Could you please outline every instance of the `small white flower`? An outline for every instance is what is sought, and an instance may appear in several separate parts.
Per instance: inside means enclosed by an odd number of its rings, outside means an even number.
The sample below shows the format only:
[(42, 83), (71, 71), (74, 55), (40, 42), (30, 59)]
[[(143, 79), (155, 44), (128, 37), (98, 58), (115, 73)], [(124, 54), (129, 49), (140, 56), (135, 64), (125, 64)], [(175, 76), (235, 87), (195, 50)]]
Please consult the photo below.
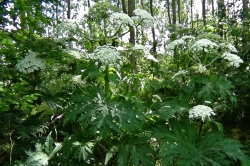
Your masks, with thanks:
[(201, 64), (199, 64), (198, 67), (198, 71), (199, 73), (203, 73), (207, 72), (207, 70), (205, 66)]
[(160, 62), (152, 55), (151, 55), (148, 49), (149, 48), (144, 47), (146, 46), (140, 45), (135, 45), (133, 48), (133, 50), (142, 50), (144, 53), (145, 58), (146, 58), (155, 62)]
[(185, 75), (189, 73), (189, 72), (185, 70), (181, 70), (179, 71), (175, 74), (173, 74), (175, 75), (170, 78), (174, 79), (178, 76), (181, 75)]
[(199, 105), (195, 106), (189, 110), (189, 118), (192, 119), (200, 119), (204, 122), (207, 117), (209, 120), (212, 115), (215, 115), (214, 110), (211, 108), (207, 106), (203, 105)]
[(149, 52), (147, 48), (145, 46), (141, 45), (135, 45), (133, 48), (133, 50), (141, 50), (145, 53), (143, 54), (147, 54)]
[(211, 101), (204, 101), (206, 102), (204, 103), (211, 104)]
[(237, 67), (236, 68), (240, 66), (240, 63), (243, 63), (243, 60), (238, 56), (234, 54), (227, 52), (225, 52), (222, 56), (223, 58), (229, 61), (229, 64), (228, 65), (233, 67)]
[(192, 36), (183, 36), (179, 39), (186, 40), (194, 40), (196, 38)]
[(175, 47), (180, 45), (184, 45), (185, 43), (186, 42), (182, 39), (178, 39), (171, 42), (171, 43), (167, 45), (167, 50), (174, 50)]
[(67, 49), (69, 50), (65, 50), (65, 52), (71, 55), (76, 59), (81, 59), (83, 56), (79, 51), (71, 49)]
[(45, 65), (43, 60), (40, 58), (36, 57), (37, 53), (33, 52), (29, 52), (25, 57), (25, 58), (21, 60), (21, 61), (17, 63), (15, 67), (17, 67), (15, 68), (21, 72), (24, 72), (31, 73), (38, 70), (42, 70), (45, 69)]
[(72, 79), (73, 81), (77, 83), (80, 82), (81, 82), (81, 75), (75, 75), (77, 76), (73, 76)]
[(202, 51), (209, 52), (209, 49), (214, 49), (218, 47), (219, 46), (215, 43), (207, 39), (201, 39), (197, 41), (191, 46), (191, 50), (196, 51)]
[(74, 75), (76, 76), (72, 76), (72, 80), (74, 85), (78, 85), (83, 86), (84, 84), (84, 83), (81, 78), (81, 75)]
[(162, 102), (162, 101), (161, 97), (157, 95), (156, 95), (151, 96), (156, 99), (161, 102)]

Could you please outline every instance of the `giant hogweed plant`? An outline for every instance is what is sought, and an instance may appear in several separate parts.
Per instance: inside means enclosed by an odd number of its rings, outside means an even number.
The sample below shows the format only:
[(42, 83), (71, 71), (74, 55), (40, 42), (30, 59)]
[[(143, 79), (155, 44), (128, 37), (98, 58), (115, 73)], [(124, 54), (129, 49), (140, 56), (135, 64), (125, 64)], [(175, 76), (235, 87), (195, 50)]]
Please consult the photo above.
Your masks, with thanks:
[(230, 74), (230, 68), (238, 68), (243, 61), (240, 57), (236, 55), (237, 49), (230, 43), (224, 40), (218, 36), (209, 34), (207, 35), (201, 35), (196, 37), (190, 36), (183, 36), (179, 39), (172, 42), (166, 48), (171, 51), (173, 55), (173, 63), (175, 64), (177, 72), (173, 76), (172, 78), (181, 84), (184, 88), (184, 92), (182, 96), (190, 103), (196, 104), (200, 104), (205, 101), (218, 102), (225, 104), (228, 100), (232, 103), (236, 103), (236, 99), (233, 93), (234, 87), (232, 83), (227, 79), (227, 74)]
[(155, 146), (158, 152), (157, 156), (159, 160), (160, 165), (176, 165), (180, 166), (205, 165), (215, 165), (213, 166), (222, 165), (234, 165), (240, 161), (242, 165), (249, 165), (250, 163), (249, 157), (244, 154), (243, 147), (238, 141), (231, 139), (225, 138), (222, 132), (222, 125), (212, 119), (212, 116), (215, 115), (215, 111), (209, 107), (205, 105), (197, 105), (192, 108), (188, 111), (189, 115), (189, 119), (183, 116), (175, 116), (174, 118), (170, 118), (165, 124), (157, 124), (154, 128), (152, 137), (155, 138)]

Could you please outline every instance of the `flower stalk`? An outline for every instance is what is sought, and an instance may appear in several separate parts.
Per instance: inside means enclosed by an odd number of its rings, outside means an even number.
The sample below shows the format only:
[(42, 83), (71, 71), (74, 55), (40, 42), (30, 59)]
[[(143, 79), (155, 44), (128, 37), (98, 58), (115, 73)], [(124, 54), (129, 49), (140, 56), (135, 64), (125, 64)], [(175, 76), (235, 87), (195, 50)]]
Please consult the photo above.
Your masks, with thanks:
[(107, 65), (105, 69), (105, 74), (104, 78), (105, 82), (105, 97), (107, 100), (110, 96), (110, 88), (109, 81), (110, 83), (109, 76), (109, 66)]

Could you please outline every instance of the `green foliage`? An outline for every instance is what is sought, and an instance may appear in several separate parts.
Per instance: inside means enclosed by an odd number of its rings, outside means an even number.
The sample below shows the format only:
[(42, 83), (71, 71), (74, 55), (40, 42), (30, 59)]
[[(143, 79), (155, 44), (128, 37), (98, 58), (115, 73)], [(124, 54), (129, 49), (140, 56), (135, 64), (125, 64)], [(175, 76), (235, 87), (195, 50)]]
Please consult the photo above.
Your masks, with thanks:
[(78, 122), (85, 128), (87, 128), (88, 132), (94, 135), (96, 134), (103, 138), (107, 138), (113, 136), (112, 132), (120, 133), (123, 131), (133, 132), (131, 131), (141, 131), (143, 126), (143, 121), (145, 117), (141, 112), (143, 108), (141, 104), (138, 101), (136, 102), (124, 96), (118, 95), (120, 96), (115, 96), (109, 100), (105, 100), (104, 94), (102, 92), (98, 87), (92, 86), (93, 87), (88, 87), (82, 91), (84, 89), (77, 89), (72, 95), (72, 99), (73, 105), (69, 106), (65, 115), (64, 124), (71, 120)]
[(197, 75), (192, 76), (192, 80), (188, 83), (188, 85), (183, 87), (185, 92), (183, 95), (184, 98), (195, 99), (194, 101), (200, 103), (202, 103), (206, 101), (209, 101), (213, 103), (217, 102), (226, 101), (230, 101), (230, 102), (235, 104), (236, 100), (235, 95), (233, 95), (234, 86), (233, 85), (225, 76), (218, 76), (214, 75), (206, 76), (199, 74), (195, 74)]
[[(108, 2), (98, 2), (92, 6), (73, 30), (71, 25), (66, 25), (62, 31), (72, 31), (72, 35), (65, 37), (55, 32), (59, 28), (55, 26), (65, 18), (64, 13), (71, 14), (74, 19), (77, 14), (73, 10), (74, 5), (68, 6), (67, 2), (55, 0), (42, 0), (38, 1), (22, 0), (11, 1), (5, 0), (0, 2), (1, 25), (0, 30), (0, 136), (0, 165), (63, 165), (67, 166), (84, 165), (152, 166), (157, 165), (217, 165), (250, 165), (250, 160), (245, 151), (246, 147), (238, 141), (230, 138), (240, 139), (244, 144), (249, 146), (248, 130), (247, 126), (249, 118), (249, 73), (248, 38), (250, 33), (246, 26), (247, 20), (241, 22), (237, 19), (235, 24), (233, 18), (227, 18), (231, 23), (224, 26), (224, 36), (217, 36), (217, 21), (210, 17), (208, 23), (212, 24), (196, 30), (193, 26), (202, 27), (198, 17), (196, 21), (192, 20), (192, 26), (184, 26), (177, 24), (166, 25), (166, 11), (162, 11), (157, 1), (153, 6), (146, 2), (140, 6), (149, 11), (152, 7), (156, 23), (152, 30), (157, 29), (160, 33), (151, 41), (147, 28), (140, 26), (141, 22), (146, 23), (148, 19), (136, 18), (131, 18), (139, 24), (134, 28), (119, 22), (113, 23), (109, 18), (112, 13), (121, 11), (120, 4), (115, 5)], [(209, 51), (202, 49), (196, 52), (190, 46), (200, 39), (208, 39), (218, 45), (234, 43), (238, 50), (238, 54), (245, 62), (238, 68), (231, 69), (227, 62), (221, 56), (227, 49), (219, 46)], [(121, 56), (119, 65), (102, 62), (108, 64), (103, 71), (93, 53), (97, 46), (112, 45), (114, 51)], [(15, 66), (31, 51), (44, 61), (46, 67), (30, 73), (18, 71)], [(189, 119), (187, 113), (190, 108), (202, 104), (208, 105), (212, 107), (216, 115), (203, 121)], [(133, 29), (136, 31), (136, 45), (142, 44), (147, 46), (144, 50), (133, 50), (134, 45), (125, 41), (122, 37)], [(185, 35), (191, 35), (196, 36), (171, 50), (166, 44)], [(224, 132), (237, 127), (244, 128), (244, 139)], [(187, 19), (188, 13), (181, 11), (180, 23)], [(148, 44), (153, 44), (153, 53), (149, 51)], [(163, 52), (157, 52), (159, 47), (166, 48)], [(101, 52), (98, 60), (107, 55)], [(181, 10), (186, 5), (180, 4)], [(171, 32), (168, 40), (167, 31)]]
[(44, 166), (49, 165), (49, 160), (61, 149), (62, 145), (61, 143), (54, 143), (53, 139), (51, 137), (51, 132), (47, 137), (45, 142), (43, 145), (39, 143), (36, 143), (36, 151), (34, 152), (27, 152), (27, 153), (29, 156), (27, 160), (26, 160), (24, 164), (26, 165), (37, 166)]
[(146, 142), (149, 142), (148, 137), (138, 136), (134, 137), (125, 138), (127, 139), (121, 141), (122, 143), (120, 147), (119, 146), (119, 151), (117, 157), (117, 164), (118, 166), (137, 165), (141, 164), (150, 166), (155, 164), (154, 163), (153, 156), (155, 152), (153, 150)]
[[(160, 157), (163, 165), (194, 165), (229, 165), (233, 163), (237, 162), (237, 160), (244, 161), (248, 163), (250, 161), (248, 156), (246, 156), (242, 150), (243, 147), (238, 141), (230, 139), (225, 139), (221, 132), (217, 132), (205, 131), (200, 135), (197, 134), (197, 129), (194, 123), (188, 121), (182, 118), (179, 120), (173, 119), (169, 120), (167, 124), (163, 125), (159, 125), (154, 128), (154, 132), (153, 136), (158, 140), (159, 144), (159, 152), (158, 157)], [(227, 159), (231, 158), (232, 160)]]

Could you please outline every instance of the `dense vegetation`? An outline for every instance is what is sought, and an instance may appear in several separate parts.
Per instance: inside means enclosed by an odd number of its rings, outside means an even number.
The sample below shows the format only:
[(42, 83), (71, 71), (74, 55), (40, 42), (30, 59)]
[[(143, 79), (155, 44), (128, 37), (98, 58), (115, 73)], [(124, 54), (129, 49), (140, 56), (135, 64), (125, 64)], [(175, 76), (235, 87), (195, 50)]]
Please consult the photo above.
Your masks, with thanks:
[(194, 0), (184, 1), (179, 0), (165, 1), (144, 1), (126, 0), (94, 2), (89, 0), (62, 1), (58, 0), (0, 0), (1, 11), (0, 53), (0, 165), (52, 166), (57, 165), (74, 166), (78, 165), (159, 166), (192, 166), (201, 165), (250, 166), (250, 160), (250, 102), (250, 78), (249, 64), (250, 40), (249, 22), (250, 18), (248, 1), (228, 1), (220, 0), (207, 2), (202, 0), (201, 9), (201, 16), (195, 12), (197, 4)]

